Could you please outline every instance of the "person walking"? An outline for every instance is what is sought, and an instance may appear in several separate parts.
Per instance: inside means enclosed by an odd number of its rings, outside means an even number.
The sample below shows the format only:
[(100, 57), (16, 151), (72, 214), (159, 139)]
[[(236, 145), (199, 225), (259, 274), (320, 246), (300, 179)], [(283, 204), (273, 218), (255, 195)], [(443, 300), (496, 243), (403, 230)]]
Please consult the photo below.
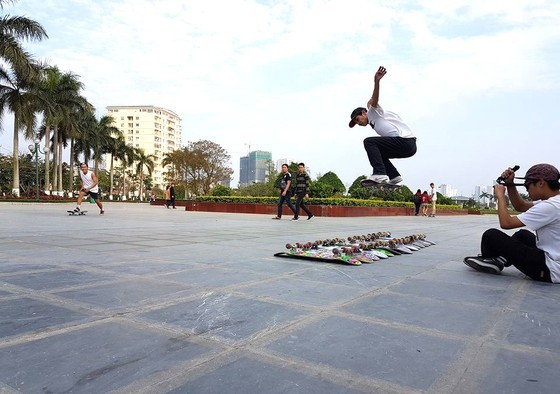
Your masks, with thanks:
[(171, 201), (170, 190), (170, 185), (168, 185), (166, 186), (165, 195), (165, 201), (166, 199), (165, 205), (168, 210)]
[(427, 211), (428, 210), (429, 196), (427, 191), (424, 191), (422, 194), (421, 199), (421, 203), (422, 215), (424, 216), (428, 216)]
[(422, 201), (422, 193), (420, 189), (417, 189), (417, 191), (415, 195), (414, 193), (413, 200), (415, 207), (415, 216), (418, 216), (420, 208)]
[(432, 207), (431, 214), (428, 216), (431, 217), (435, 217), (436, 211), (437, 191), (436, 191), (434, 183), (433, 182), (431, 183), (430, 184), (431, 189), (430, 194), (430, 199)]
[(379, 104), (380, 82), (387, 72), (385, 67), (380, 66), (374, 77), (374, 88), (372, 96), (367, 103), (367, 108), (359, 107), (352, 111), (349, 127), (370, 125), (379, 136), (375, 137), (369, 137), (364, 140), (364, 147), (367, 153), (370, 164), (373, 169), (373, 173), (361, 183), (383, 183), (398, 184), (403, 180), (400, 174), (390, 160), (394, 158), (407, 158), (412, 156), (417, 152), (416, 138), (409, 127), (396, 113), (385, 111)]
[(271, 219), (280, 220), (282, 216), (282, 208), (285, 200), (287, 206), (291, 209), (296, 217), (296, 211), (291, 201), (292, 194), (291, 189), (292, 182), (291, 179), (291, 175), (287, 164), (282, 164), (282, 176), (280, 184), (280, 190), (281, 188), (278, 204), (277, 216), (276, 216)]
[(307, 220), (309, 220), (314, 216), (304, 204), (304, 198), (309, 198), (309, 191), (310, 193), (309, 185), (310, 179), (308, 175), (305, 171), (305, 167), (304, 163), (298, 163), (298, 173), (296, 176), (296, 187), (295, 191), (296, 195), (296, 204), (295, 208), (294, 217), (291, 219), (295, 221), (299, 220), (299, 214), (300, 208), (306, 212), (308, 216)]
[(81, 204), (84, 197), (88, 196), (94, 200), (100, 210), (100, 215), (103, 215), (104, 213), (103, 205), (100, 200), (98, 184), (98, 178), (93, 171), (89, 171), (87, 163), (81, 163), (79, 173), (81, 178), (82, 186), (77, 199), (77, 206), (73, 211), (77, 213), (81, 212)]
[(174, 210), (175, 208), (176, 210), (175, 201), (175, 196), (174, 183), (171, 183), (169, 190), (170, 194), (170, 204)]

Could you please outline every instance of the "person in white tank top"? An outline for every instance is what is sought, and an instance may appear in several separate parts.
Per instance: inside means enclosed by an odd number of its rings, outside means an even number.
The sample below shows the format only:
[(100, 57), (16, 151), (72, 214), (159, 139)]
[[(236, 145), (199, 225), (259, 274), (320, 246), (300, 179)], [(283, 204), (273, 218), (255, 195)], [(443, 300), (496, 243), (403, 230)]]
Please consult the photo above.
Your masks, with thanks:
[(100, 209), (100, 214), (103, 215), (104, 213), (103, 205), (100, 200), (98, 183), (98, 179), (96, 175), (93, 171), (89, 171), (88, 166), (85, 162), (80, 165), (80, 172), (79, 172), (82, 183), (82, 185), (77, 201), (77, 207), (73, 210), (76, 212), (81, 212), (81, 205), (83, 198), (89, 195), (95, 202)]

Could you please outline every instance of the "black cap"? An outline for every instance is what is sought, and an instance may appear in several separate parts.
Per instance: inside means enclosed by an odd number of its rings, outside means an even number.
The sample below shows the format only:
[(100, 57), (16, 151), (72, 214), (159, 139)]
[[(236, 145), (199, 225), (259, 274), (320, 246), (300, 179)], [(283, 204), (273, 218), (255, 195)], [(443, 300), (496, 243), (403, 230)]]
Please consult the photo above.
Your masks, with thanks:
[(363, 111), (365, 111), (367, 112), (366, 108), (362, 107), (359, 107), (352, 111), (351, 116), (351, 120), (349, 124), (349, 127), (352, 128), (356, 124), (355, 119), (358, 115), (361, 115)]

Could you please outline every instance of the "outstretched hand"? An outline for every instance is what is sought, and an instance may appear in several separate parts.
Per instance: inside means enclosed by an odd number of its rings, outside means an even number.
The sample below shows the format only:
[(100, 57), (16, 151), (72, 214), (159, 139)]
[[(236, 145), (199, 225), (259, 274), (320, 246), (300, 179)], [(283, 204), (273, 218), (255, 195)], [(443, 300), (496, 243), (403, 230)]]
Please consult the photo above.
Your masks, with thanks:
[(374, 78), (375, 82), (379, 82), (383, 77), (386, 73), (387, 72), (385, 67), (381, 66), (380, 66), (376, 73)]

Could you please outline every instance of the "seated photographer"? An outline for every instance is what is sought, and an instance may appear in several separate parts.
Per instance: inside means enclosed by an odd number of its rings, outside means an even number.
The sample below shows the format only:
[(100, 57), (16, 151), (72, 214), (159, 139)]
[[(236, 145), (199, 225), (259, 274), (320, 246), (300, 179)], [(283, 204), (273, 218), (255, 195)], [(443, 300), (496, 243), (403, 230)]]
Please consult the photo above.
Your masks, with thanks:
[[(560, 283), (560, 175), (558, 169), (549, 164), (538, 164), (531, 167), (525, 175), (523, 184), (514, 184), (515, 172), (510, 168), (505, 170), (499, 180), (503, 182), (494, 186), (494, 192), (498, 205), (498, 215), (500, 227), (504, 229), (511, 229), (523, 227), (533, 230), (536, 234), (524, 229), (518, 231), (511, 236), (497, 229), (490, 229), (484, 232), (481, 243), (481, 255), (474, 257), (465, 257), (464, 263), (475, 270), (488, 273), (499, 274), (504, 268), (512, 265), (532, 279), (543, 282)], [(505, 196), (506, 188), (510, 200), (514, 208), (522, 213), (516, 216), (509, 215)], [(515, 188), (521, 185), (525, 187), (532, 201), (523, 200)]]

